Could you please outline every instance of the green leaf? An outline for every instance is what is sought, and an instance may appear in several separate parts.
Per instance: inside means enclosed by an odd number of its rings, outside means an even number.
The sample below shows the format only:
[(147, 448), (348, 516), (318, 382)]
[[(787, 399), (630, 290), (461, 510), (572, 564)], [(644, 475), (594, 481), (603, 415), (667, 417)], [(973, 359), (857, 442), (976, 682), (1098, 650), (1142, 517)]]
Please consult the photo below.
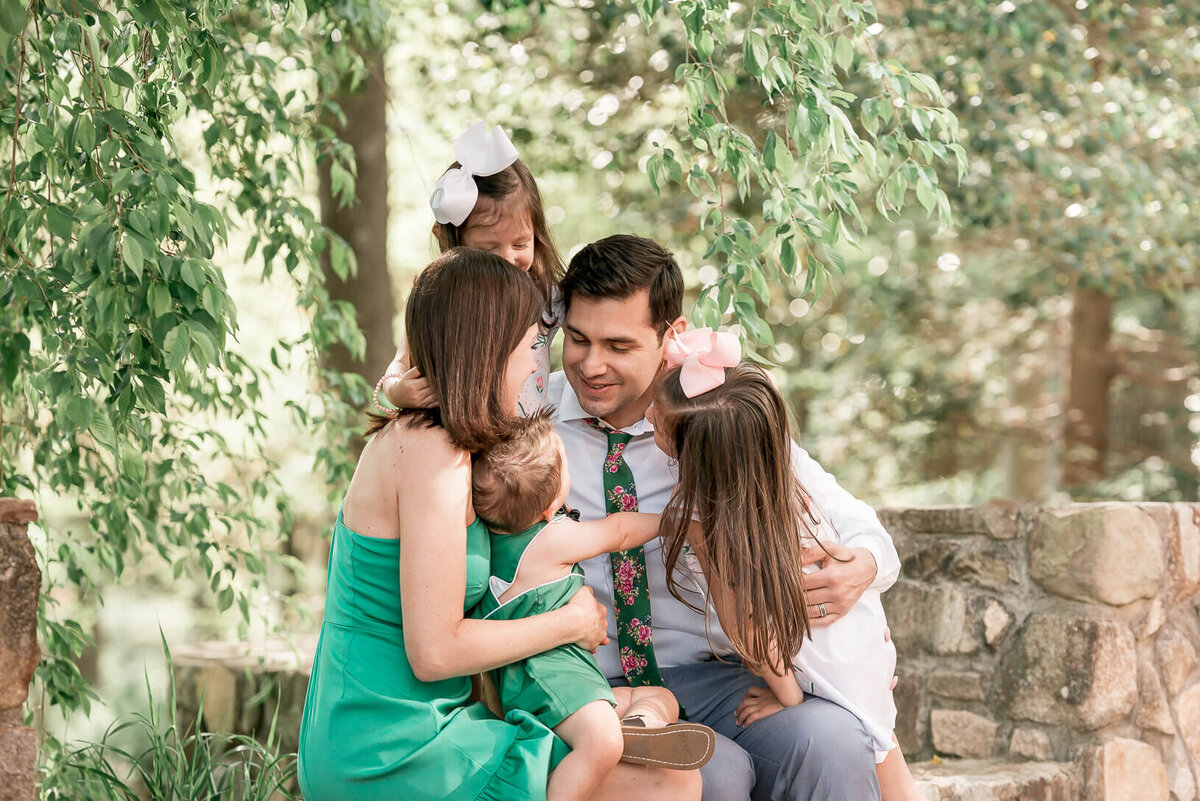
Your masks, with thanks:
[(330, 259), (331, 267), (338, 278), (344, 281), (351, 275), (353, 267), (353, 252), (341, 237), (331, 240)]
[(85, 152), (89, 152), (94, 149), (96, 141), (96, 134), (95, 127), (89, 115), (84, 114), (77, 117), (75, 125), (75, 140), (76, 146)]
[(217, 360), (217, 342), (209, 330), (204, 326), (194, 321), (186, 321), (185, 325), (188, 331), (190, 341), (195, 347), (193, 355), (201, 365), (215, 364)]
[(26, 17), (24, 3), (20, 0), (0, 0), (0, 29), (15, 37), (20, 34), (26, 23)]
[(163, 349), (168, 369), (177, 370), (182, 366), (187, 357), (190, 344), (190, 339), (185, 325), (178, 325), (168, 333), (163, 343)]
[(161, 317), (169, 313), (172, 308), (172, 300), (169, 288), (164, 283), (156, 283), (151, 285), (148, 291), (148, 300), (151, 311), (155, 317)]
[(205, 277), (203, 268), (197, 260), (189, 259), (181, 264), (181, 275), (185, 283), (192, 289), (198, 293), (202, 292), (205, 282)]
[(744, 45), (744, 60), (747, 71), (753, 76), (760, 76), (765, 68), (770, 58), (766, 42), (760, 33), (752, 30), (747, 33)]
[(782, 241), (780, 247), (780, 263), (785, 272), (790, 275), (794, 275), (797, 264), (797, 259), (792, 240), (789, 238)]
[(146, 471), (146, 465), (140, 451), (134, 443), (127, 441), (122, 441), (119, 447), (122, 470), (137, 483), (141, 483), (145, 479)]
[(915, 189), (917, 198), (924, 210), (928, 213), (932, 212), (937, 202), (937, 194), (935, 189), (925, 180), (921, 180), (917, 182)]
[(103, 406), (95, 410), (90, 426), (90, 430), (93, 437), (97, 442), (116, 453), (116, 436), (114, 427), (108, 412)]
[(854, 50), (852, 40), (847, 36), (843, 35), (839, 35), (836, 40), (834, 48), (834, 59), (839, 68), (848, 72), (853, 62)]
[(73, 229), (73, 219), (66, 209), (57, 205), (52, 205), (47, 208), (47, 225), (53, 234), (64, 239), (70, 239)]
[(109, 77), (119, 86), (123, 88), (130, 89), (134, 88), (134, 79), (129, 73), (120, 67), (115, 65), (109, 67)]
[(135, 236), (131, 235), (127, 232), (126, 236), (122, 239), (122, 259), (125, 265), (140, 279), (143, 273), (145, 262), (145, 255), (140, 242)]
[(771, 299), (771, 293), (763, 270), (757, 265), (752, 265), (748, 271), (752, 288), (764, 304), (770, 305)]
[(87, 428), (92, 424), (95, 408), (91, 399), (74, 395), (61, 404), (61, 410), (66, 419), (78, 428)]
[(333, 196), (338, 200), (339, 209), (353, 204), (356, 198), (355, 193), (356, 179), (354, 175), (342, 165), (340, 161), (334, 160), (330, 166), (330, 179)]

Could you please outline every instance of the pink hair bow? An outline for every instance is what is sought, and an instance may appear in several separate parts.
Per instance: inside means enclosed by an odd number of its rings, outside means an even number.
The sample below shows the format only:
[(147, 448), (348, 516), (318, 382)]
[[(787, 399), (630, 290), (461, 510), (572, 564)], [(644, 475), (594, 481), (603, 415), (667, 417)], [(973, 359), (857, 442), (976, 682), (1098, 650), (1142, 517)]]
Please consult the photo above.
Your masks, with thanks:
[(725, 368), (736, 366), (740, 362), (741, 352), (739, 339), (732, 333), (715, 331), (711, 328), (699, 328), (672, 335), (666, 345), (667, 365), (671, 368), (682, 365), (680, 373), (680, 385), (685, 395), (691, 398), (722, 385), (725, 380)]

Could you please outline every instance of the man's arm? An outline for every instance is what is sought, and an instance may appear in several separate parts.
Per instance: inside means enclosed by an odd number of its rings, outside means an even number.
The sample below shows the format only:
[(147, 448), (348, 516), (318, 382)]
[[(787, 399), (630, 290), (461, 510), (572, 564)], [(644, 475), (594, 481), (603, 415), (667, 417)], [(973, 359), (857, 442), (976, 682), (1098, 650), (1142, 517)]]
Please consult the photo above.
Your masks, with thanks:
[[(899, 575), (900, 561), (891, 537), (879, 521), (874, 509), (842, 488), (837, 481), (803, 450), (793, 443), (793, 471), (839, 537), (840, 542), (822, 542), (833, 558), (819, 547), (810, 548), (805, 562), (823, 562), (822, 568), (804, 576), (811, 621), (814, 626), (827, 625), (845, 614), (868, 588), (882, 592), (894, 584)], [(823, 618), (820, 613), (822, 608), (827, 612)]]

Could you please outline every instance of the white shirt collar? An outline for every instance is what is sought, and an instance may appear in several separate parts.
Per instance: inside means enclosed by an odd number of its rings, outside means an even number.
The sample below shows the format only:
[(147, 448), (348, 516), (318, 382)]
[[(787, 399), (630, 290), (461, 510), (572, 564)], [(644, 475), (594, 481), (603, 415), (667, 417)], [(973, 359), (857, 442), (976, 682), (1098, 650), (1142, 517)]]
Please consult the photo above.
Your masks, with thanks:
[[(566, 376), (562, 373), (562, 390), (557, 405), (557, 417), (562, 422), (580, 421), (594, 416), (582, 409), (577, 396)], [(620, 430), (635, 436), (653, 433), (654, 429), (652, 424), (643, 416), (640, 420)]]

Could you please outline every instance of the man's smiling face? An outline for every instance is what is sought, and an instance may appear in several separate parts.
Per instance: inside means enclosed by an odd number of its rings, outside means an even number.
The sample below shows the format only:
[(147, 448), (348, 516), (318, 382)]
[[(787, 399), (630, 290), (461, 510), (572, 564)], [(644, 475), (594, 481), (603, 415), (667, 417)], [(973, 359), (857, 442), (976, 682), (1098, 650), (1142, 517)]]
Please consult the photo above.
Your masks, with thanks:
[(618, 428), (631, 425), (643, 417), (652, 397), (652, 387), (664, 360), (665, 340), (652, 324), (648, 289), (642, 289), (625, 298), (591, 298), (577, 295), (571, 299), (564, 327), (563, 363), (566, 376), (585, 411)]

